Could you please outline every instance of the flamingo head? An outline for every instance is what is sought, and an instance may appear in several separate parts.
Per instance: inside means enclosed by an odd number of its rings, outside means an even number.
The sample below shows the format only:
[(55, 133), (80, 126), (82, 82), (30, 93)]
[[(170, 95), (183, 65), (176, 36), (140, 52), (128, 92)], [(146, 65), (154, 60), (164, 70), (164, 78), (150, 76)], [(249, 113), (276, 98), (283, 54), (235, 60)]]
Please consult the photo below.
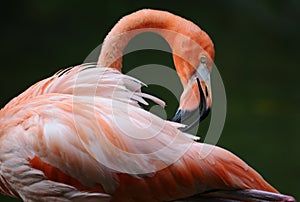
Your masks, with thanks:
[[(183, 122), (191, 117), (193, 114), (198, 113), (196, 120), (192, 122), (192, 124), (186, 127), (185, 130), (189, 129), (206, 118), (209, 114), (212, 104), (212, 98), (211, 85), (210, 72), (212, 68), (212, 62), (210, 62), (210, 58), (205, 54), (200, 54), (200, 61), (198, 66), (195, 70), (187, 80), (184, 86), (184, 90), (181, 96), (180, 100), (179, 107), (172, 120), (176, 122)], [(184, 81), (181, 82), (184, 84)]]

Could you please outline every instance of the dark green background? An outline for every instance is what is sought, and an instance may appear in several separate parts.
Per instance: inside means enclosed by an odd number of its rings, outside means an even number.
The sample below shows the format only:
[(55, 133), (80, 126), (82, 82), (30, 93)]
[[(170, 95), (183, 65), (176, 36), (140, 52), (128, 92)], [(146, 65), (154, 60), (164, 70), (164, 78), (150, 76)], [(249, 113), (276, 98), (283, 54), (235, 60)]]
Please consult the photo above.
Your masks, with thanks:
[[(101, 43), (106, 34), (119, 18), (141, 8), (155, 8), (169, 11), (191, 20), (197, 24), (209, 34), (215, 43), (216, 53), (215, 61), (223, 78), (227, 94), (228, 108), (226, 123), (222, 136), (218, 144), (234, 152), (261, 173), (268, 181), (282, 192), (293, 195), (300, 199), (300, 153), (299, 149), (300, 131), (300, 119), (299, 70), (300, 4), (299, 0), (273, 1), (235, 1), (231, 0), (223, 1), (184, 1), (180, 4), (155, 1), (148, 3), (142, 3), (142, 1), (114, 0), (104, 2), (98, 1), (40, 1), (36, 0), (3, 5), (1, 9), (1, 30), (0, 34), (1, 48), (0, 90), (1, 94), (0, 106), (2, 107), (12, 98), (40, 79), (50, 76), (61, 68), (82, 63), (85, 58), (95, 47)], [(152, 51), (143, 51), (125, 56), (126, 67), (149, 63), (168, 64), (172, 65), (170, 54)], [(0, 201), (14, 201), (1, 196)]]

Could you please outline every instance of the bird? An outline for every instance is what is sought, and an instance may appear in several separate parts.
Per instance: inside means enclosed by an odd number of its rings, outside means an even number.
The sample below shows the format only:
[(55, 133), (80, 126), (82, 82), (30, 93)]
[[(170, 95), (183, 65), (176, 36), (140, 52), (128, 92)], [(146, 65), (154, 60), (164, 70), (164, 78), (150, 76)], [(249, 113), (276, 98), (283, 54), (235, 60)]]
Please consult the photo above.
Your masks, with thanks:
[[(192, 22), (169, 12), (151, 9), (143, 9), (125, 16), (116, 24), (105, 38), (97, 63), (87, 63), (61, 70), (52, 76), (36, 83), (3, 107), (0, 112), (0, 192), (7, 195), (27, 201), (90, 201), (115, 202), (210, 201), (295, 201), (294, 197), (281, 194), (272, 186), (264, 180), (262, 176), (237, 156), (221, 147), (197, 142), (197, 137), (181, 129), (187, 127), (180, 122), (194, 112), (200, 106), (198, 121), (203, 120), (209, 113), (212, 103), (209, 74), (211, 70), (214, 57), (214, 48), (211, 39), (205, 32)], [(162, 106), (166, 105), (163, 100), (142, 92), (141, 87), (145, 85), (142, 81), (122, 73), (122, 55), (125, 47), (135, 35), (149, 31), (159, 34), (168, 42), (172, 50), (175, 67), (184, 89), (180, 99), (179, 107), (172, 120), (165, 120), (143, 109), (140, 105), (146, 105), (150, 100)]]

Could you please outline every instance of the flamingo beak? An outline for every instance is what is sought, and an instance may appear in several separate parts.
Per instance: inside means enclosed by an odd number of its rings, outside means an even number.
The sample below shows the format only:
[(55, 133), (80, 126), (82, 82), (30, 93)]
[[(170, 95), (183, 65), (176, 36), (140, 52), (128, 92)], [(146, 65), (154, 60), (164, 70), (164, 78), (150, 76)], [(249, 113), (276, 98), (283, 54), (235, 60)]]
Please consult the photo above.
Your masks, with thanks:
[(208, 116), (211, 108), (212, 103), (211, 88), (210, 74), (209, 70), (206, 65), (206, 56), (201, 56), (200, 64), (195, 72), (189, 80), (188, 84), (185, 88), (182, 94), (180, 101), (180, 105), (172, 120), (176, 122), (182, 123), (187, 120), (192, 116), (198, 111), (197, 118), (190, 124), (186, 127), (181, 130), (187, 131), (194, 127)]

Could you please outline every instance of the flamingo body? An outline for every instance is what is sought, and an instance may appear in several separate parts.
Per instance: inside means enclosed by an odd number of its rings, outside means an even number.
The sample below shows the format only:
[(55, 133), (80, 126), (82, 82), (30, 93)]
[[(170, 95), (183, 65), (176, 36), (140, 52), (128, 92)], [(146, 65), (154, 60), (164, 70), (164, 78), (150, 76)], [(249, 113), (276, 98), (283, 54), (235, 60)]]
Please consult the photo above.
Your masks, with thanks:
[[(118, 113), (127, 113), (128, 107), (137, 123), (144, 124), (145, 120), (154, 120), (156, 124), (151, 127), (163, 127), (162, 132), (147, 144), (133, 142), (127, 139), (126, 134), (117, 133), (113, 121), (108, 119), (106, 114), (112, 114), (113, 109), (110, 96), (110, 92), (116, 89), (128, 94), (137, 93), (138, 99), (142, 99), (139, 92), (133, 92), (118, 84), (118, 79), (128, 81), (135, 85), (141, 85), (137, 81), (110, 68), (87, 68), (84, 66), (79, 66), (40, 82), (26, 91), (1, 110), (1, 160), (1, 191), (13, 196), (33, 201), (42, 200), (52, 200), (71, 201), (91, 199), (106, 201), (169, 201), (182, 198), (213, 189), (246, 189), (253, 188), (276, 192), (276, 190), (269, 185), (250, 167), (231, 153), (218, 147), (194, 142), (189, 137), (178, 130), (178, 124), (163, 120), (140, 108), (134, 99), (129, 105), (126, 99), (115, 100), (119, 106), (124, 105)], [(162, 144), (180, 152), (177, 148), (187, 145), (184, 155), (171, 165), (154, 173), (149, 172), (141, 175), (133, 175), (128, 173), (138, 173), (139, 169), (148, 170), (151, 168), (135, 168), (142, 165), (135, 163), (140, 161), (147, 166), (154, 165), (148, 163), (152, 159), (128, 159), (126, 155), (121, 159), (117, 153), (109, 154), (109, 159), (116, 158), (127, 165), (121, 173), (102, 165), (97, 156), (101, 152), (100, 159), (106, 152), (100, 136), (105, 136), (118, 147), (136, 153), (144, 153), (153, 150), (153, 144)], [(92, 78), (98, 79), (100, 75), (102, 79), (97, 89), (99, 96), (93, 97), (94, 102), (90, 103), (89, 95), (73, 96), (74, 86), (84, 92), (92, 92), (93, 85), (85, 86), (87, 81), (93, 83)], [(174, 158), (174, 152), (168, 152), (156, 158), (166, 161)], [(80, 82), (74, 83), (79, 73), (86, 73)], [(176, 139), (180, 137), (177, 144), (170, 145), (168, 141)], [(106, 83), (115, 83), (111, 89), (105, 89)], [(106, 131), (100, 131), (99, 125), (104, 127)], [(87, 149), (86, 147), (95, 147), (95, 151)], [(104, 72), (107, 81), (102, 77)], [(89, 121), (96, 118), (96, 122)], [(155, 167), (150, 169), (156, 171)], [(112, 136), (116, 136), (113, 140)]]

